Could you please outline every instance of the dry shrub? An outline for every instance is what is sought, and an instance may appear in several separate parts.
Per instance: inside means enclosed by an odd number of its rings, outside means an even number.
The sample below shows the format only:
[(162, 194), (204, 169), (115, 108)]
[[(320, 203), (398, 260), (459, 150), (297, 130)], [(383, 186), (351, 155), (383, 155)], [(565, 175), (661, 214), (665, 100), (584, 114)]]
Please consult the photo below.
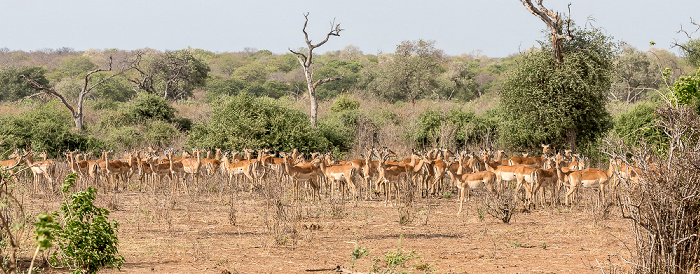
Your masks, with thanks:
[(700, 121), (697, 115), (690, 109), (683, 106), (676, 108), (662, 108), (657, 110), (658, 119), (656, 125), (668, 138), (669, 142), (658, 147), (649, 147), (645, 144), (624, 150), (623, 140), (608, 137), (608, 148), (613, 155), (622, 155), (622, 161), (629, 163), (625, 155), (632, 155), (637, 160), (636, 164), (641, 170), (639, 183), (632, 180), (620, 180), (620, 201), (623, 217), (632, 220), (636, 246), (636, 259), (634, 266), (636, 271), (647, 273), (695, 273), (699, 271), (700, 249), (700, 238), (698, 234), (700, 223)]
[(479, 198), (479, 219), (483, 218), (482, 214), (484, 212), (492, 217), (500, 220), (504, 223), (510, 223), (510, 221), (517, 212), (517, 207), (518, 203), (513, 194), (514, 194), (515, 189), (506, 186), (501, 193), (494, 194), (489, 192)]
[(494, 194), (487, 192), (484, 198), (479, 200), (481, 204), (480, 206), (487, 214), (495, 218), (500, 220), (504, 223), (509, 223), (512, 218), (516, 213), (516, 209), (517, 201), (513, 199), (514, 189), (510, 187), (505, 187), (503, 193)]

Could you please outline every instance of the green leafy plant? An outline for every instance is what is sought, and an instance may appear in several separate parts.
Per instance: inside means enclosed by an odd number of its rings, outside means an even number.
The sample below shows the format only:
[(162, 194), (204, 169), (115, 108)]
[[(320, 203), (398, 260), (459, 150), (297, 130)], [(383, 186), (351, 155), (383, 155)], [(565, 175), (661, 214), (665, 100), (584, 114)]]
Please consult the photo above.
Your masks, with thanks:
[(35, 238), (37, 242), (37, 247), (36, 249), (29, 267), (30, 271), (34, 269), (33, 268), (34, 262), (39, 252), (47, 249), (53, 246), (53, 242), (55, 241), (55, 232), (61, 229), (60, 225), (54, 220), (53, 216), (48, 214), (42, 213), (37, 216), (38, 221), (34, 223), (35, 229)]
[(365, 247), (359, 245), (355, 245), (355, 247), (351, 253), (352, 257), (352, 261), (362, 258), (368, 255), (371, 251)]
[[(42, 232), (41, 237), (44, 247), (50, 239), (46, 237), (46, 231), (50, 232), (55, 239), (59, 250), (51, 255), (51, 262), (55, 264), (60, 263), (78, 272), (94, 273), (103, 268), (117, 267), (119, 270), (125, 259), (118, 252), (118, 239), (116, 233), (119, 225), (117, 221), (108, 221), (109, 210), (97, 207), (93, 203), (97, 190), (89, 186), (87, 190), (70, 194), (69, 192), (77, 178), (77, 174), (68, 174), (62, 187), (64, 199), (61, 205), (61, 213), (56, 212), (52, 214), (55, 219), (60, 220), (61, 226), (41, 226), (37, 233)], [(47, 218), (43, 217), (44, 222), (49, 223)]]

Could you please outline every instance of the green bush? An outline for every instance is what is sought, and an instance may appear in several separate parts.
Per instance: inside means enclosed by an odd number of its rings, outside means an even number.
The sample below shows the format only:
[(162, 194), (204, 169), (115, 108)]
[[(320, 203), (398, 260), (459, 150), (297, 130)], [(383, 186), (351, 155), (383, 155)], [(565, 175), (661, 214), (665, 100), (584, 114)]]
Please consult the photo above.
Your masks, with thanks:
[(16, 68), (11, 67), (0, 70), (0, 101), (16, 101), (22, 98), (36, 93), (36, 91), (26, 79), (19, 76), (23, 74), (45, 86), (49, 86), (49, 82), (45, 76), (46, 70), (42, 67), (28, 67)]
[(148, 119), (156, 119), (170, 121), (175, 117), (175, 109), (169, 105), (165, 99), (157, 95), (143, 92), (128, 105), (129, 112), (133, 121), (137, 122)]
[(312, 127), (309, 118), (304, 112), (283, 106), (276, 100), (266, 97), (256, 98), (249, 94), (244, 93), (230, 98), (215, 108), (210, 120), (204, 123), (194, 124), (187, 139), (187, 145), (193, 147), (216, 147), (239, 150), (243, 148), (269, 148), (275, 151), (288, 151), (296, 147), (301, 151), (333, 151), (336, 145), (330, 142), (319, 130)]
[[(447, 113), (437, 110), (428, 110), (419, 115), (415, 122), (417, 129), (413, 134), (412, 139), (415, 145), (419, 147), (435, 145), (431, 142), (436, 141), (440, 142), (439, 138), (442, 131), (448, 129), (454, 131), (453, 140), (455, 145), (462, 146), (467, 143), (479, 143), (481, 140), (474, 135), (483, 133), (480, 131), (473, 132), (473, 128), (479, 128), (484, 125), (474, 124), (475, 116), (474, 112), (467, 112), (459, 110), (451, 110)], [(469, 131), (469, 135), (465, 134)]]
[(86, 191), (82, 191), (70, 194), (68, 189), (72, 188), (77, 175), (69, 174), (62, 188), (65, 198), (61, 205), (61, 213), (54, 211), (53, 216), (62, 226), (52, 233), (56, 239), (58, 250), (51, 255), (52, 264), (60, 263), (72, 269), (78, 269), (83, 272), (94, 273), (105, 267), (109, 268), (114, 267), (120, 269), (125, 259), (118, 252), (118, 241), (117, 232), (119, 224), (116, 220), (108, 221), (109, 211), (94, 205), (96, 189), (89, 186)]
[(623, 137), (626, 143), (636, 145), (643, 143), (652, 144), (659, 144), (666, 143), (665, 135), (659, 129), (654, 126), (656, 122), (657, 116), (655, 112), (656, 106), (649, 104), (641, 104), (636, 106), (626, 113), (623, 113), (616, 118), (613, 130), (618, 134)]
[(355, 110), (359, 109), (361, 103), (357, 100), (352, 99), (347, 96), (339, 96), (331, 107), (331, 111), (336, 112), (340, 112), (350, 110)]
[(693, 75), (685, 76), (680, 77), (674, 84), (672, 88), (672, 93), (679, 103), (683, 104), (687, 104), (695, 109), (696, 113), (700, 113), (700, 68)]
[(89, 150), (96, 149), (103, 145), (100, 141), (73, 131), (74, 125), (72, 118), (68, 111), (62, 106), (55, 102), (51, 102), (30, 111), (17, 115), (0, 116), (0, 140), (2, 140), (2, 151), (7, 151), (16, 148), (25, 148), (29, 144), (36, 151), (46, 150), (51, 157), (57, 157), (59, 153), (68, 149), (72, 149)]
[(145, 140), (151, 144), (156, 144), (159, 146), (165, 146), (171, 143), (171, 142), (179, 133), (177, 128), (172, 124), (164, 121), (158, 120), (153, 120), (148, 122), (143, 125), (143, 132), (145, 132)]
[(249, 85), (249, 83), (245, 81), (236, 78), (224, 79), (220, 77), (211, 77), (207, 82), (206, 86), (207, 92), (205, 95), (205, 100), (210, 103), (221, 98), (225, 96), (234, 96), (246, 89)]

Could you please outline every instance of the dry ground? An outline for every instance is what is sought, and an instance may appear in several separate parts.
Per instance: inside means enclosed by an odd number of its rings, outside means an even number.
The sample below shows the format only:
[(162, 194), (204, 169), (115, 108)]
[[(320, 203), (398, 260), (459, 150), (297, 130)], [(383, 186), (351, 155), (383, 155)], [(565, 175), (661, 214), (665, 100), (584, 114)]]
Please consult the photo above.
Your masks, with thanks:
[[(620, 257), (630, 261), (630, 254), (624, 243), (631, 244), (629, 223), (619, 217), (619, 211), (613, 208), (608, 219), (594, 218), (590, 199), (571, 209), (565, 207), (541, 208), (528, 213), (518, 213), (508, 225), (486, 214), (481, 221), (478, 202), (484, 197), (473, 196), (471, 201), (465, 204), (466, 214), (456, 215), (458, 204), (457, 197), (431, 199), (429, 211), (426, 200), (420, 198), (411, 210), (412, 217), (407, 224), (399, 224), (399, 207), (385, 205), (381, 200), (338, 203), (324, 202), (312, 205), (309, 201), (294, 205), (268, 206), (262, 194), (238, 191), (233, 194), (220, 192), (202, 192), (188, 195), (126, 191), (115, 194), (99, 194), (97, 205), (112, 209), (110, 217), (119, 221), (120, 252), (127, 259), (120, 272), (132, 273), (333, 273), (329, 271), (311, 271), (339, 267), (360, 272), (390, 270), (385, 262), (392, 252), (403, 251), (404, 258), (411, 254), (413, 258), (394, 270), (415, 273), (424, 271), (442, 273), (602, 272), (610, 273), (628, 268)], [(42, 200), (29, 206), (31, 212), (57, 210), (59, 203), (58, 198), (51, 201)], [(370, 253), (353, 261), (353, 251), (364, 248)], [(301, 218), (294, 218), (294, 210), (300, 211)], [(119, 272), (115, 269), (103, 271), (108, 273)], [(592, 197), (596, 193), (590, 192), (583, 195)], [(278, 223), (278, 216), (287, 217)]]

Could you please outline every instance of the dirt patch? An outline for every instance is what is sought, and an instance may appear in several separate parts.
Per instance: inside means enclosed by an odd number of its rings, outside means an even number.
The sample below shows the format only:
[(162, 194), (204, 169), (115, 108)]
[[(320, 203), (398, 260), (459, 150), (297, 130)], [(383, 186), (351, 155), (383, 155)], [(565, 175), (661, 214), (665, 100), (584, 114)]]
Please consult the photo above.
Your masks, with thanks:
[[(113, 208), (110, 217), (119, 221), (120, 252), (126, 260), (121, 272), (132, 273), (329, 273), (338, 266), (352, 271), (365, 272), (389, 269), (388, 261), (402, 256), (408, 259), (398, 270), (411, 272), (434, 271), (440, 273), (515, 272), (595, 272), (617, 270), (626, 266), (620, 258), (630, 259), (623, 242), (630, 243), (629, 224), (613, 212), (608, 220), (594, 220), (585, 203), (573, 208), (543, 208), (527, 213), (518, 213), (508, 225), (488, 216), (480, 215), (477, 196), (465, 204), (465, 214), (456, 215), (459, 204), (456, 198), (430, 200), (431, 206), (428, 212), (426, 200), (420, 198), (414, 206), (411, 222), (399, 225), (399, 209), (380, 201), (340, 202), (324, 202), (313, 204), (308, 201), (293, 205), (280, 205), (297, 216), (286, 216), (282, 227), (269, 220), (274, 218), (261, 195), (242, 192), (233, 194), (213, 193), (185, 194), (125, 192), (117, 194), (103, 194), (98, 197), (98, 205)], [(41, 204), (44, 209), (58, 206), (58, 201)]]

